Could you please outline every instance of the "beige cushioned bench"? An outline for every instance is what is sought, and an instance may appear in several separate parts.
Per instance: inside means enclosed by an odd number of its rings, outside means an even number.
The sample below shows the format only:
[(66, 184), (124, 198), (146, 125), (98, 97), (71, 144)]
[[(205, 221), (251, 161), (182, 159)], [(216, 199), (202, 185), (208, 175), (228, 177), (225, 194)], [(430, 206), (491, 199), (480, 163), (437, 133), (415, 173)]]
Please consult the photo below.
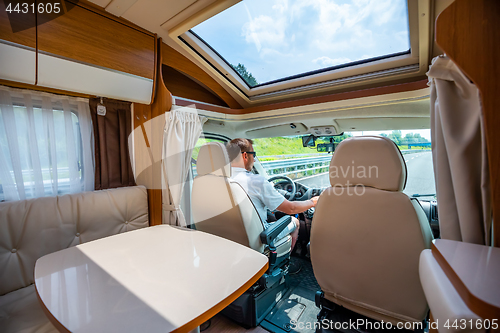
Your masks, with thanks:
[(45, 316), (37, 298), (34, 286), (34, 267), (37, 259), (47, 254), (97, 239), (148, 226), (148, 212), (147, 193), (145, 187), (138, 186), (50, 197), (46, 197), (20, 201), (0, 203), (0, 329), (1, 333), (20, 332), (58, 332)]

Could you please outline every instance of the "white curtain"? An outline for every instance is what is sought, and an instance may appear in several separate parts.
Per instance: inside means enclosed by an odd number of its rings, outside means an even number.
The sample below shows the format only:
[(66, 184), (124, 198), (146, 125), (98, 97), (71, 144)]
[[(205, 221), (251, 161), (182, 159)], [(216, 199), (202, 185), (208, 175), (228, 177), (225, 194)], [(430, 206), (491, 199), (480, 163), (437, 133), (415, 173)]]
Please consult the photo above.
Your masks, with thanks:
[(93, 190), (94, 186), (94, 173), (92, 131), (89, 103), (87, 99), (70, 97), (32, 91), (16, 89), (0, 86), (0, 200), (8, 201)]
[(447, 56), (441, 56), (433, 59), (428, 75), (431, 89), (431, 130), (433, 159), (436, 185), (441, 238), (480, 244), (491, 245), (491, 213), (488, 163), (483, 121), (480, 102), (479, 90), (460, 70)]
[(170, 225), (187, 226), (186, 221), (180, 206), (183, 191), (190, 172), (192, 152), (202, 132), (202, 127), (207, 119), (197, 114), (196, 109), (187, 107), (182, 108), (178, 108), (174, 106), (172, 110), (166, 113), (166, 121), (163, 142), (162, 166), (163, 196), (163, 222)]

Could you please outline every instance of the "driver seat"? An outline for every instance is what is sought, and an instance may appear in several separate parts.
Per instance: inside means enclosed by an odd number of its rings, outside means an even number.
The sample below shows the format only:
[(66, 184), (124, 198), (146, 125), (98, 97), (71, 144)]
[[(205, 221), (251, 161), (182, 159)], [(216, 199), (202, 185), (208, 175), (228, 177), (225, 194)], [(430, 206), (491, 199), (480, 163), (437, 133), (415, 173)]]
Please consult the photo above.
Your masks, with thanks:
[(241, 324), (248, 326), (256, 326), (274, 306), (276, 297), (286, 288), (285, 277), (288, 270), (288, 266), (291, 249), (291, 235), (276, 241), (276, 237), (290, 222), (292, 217), (286, 216), (274, 223), (272, 227), (265, 229), (256, 209), (245, 191), (237, 182), (230, 180), (231, 168), (228, 153), (224, 145), (217, 142), (210, 142), (200, 148), (197, 161), (197, 177), (193, 180), (192, 197), (192, 212), (195, 229), (228, 239), (253, 249), (269, 257), (269, 269), (258, 282), (232, 304), (221, 312)]
[(313, 271), (321, 290), (317, 295), (316, 303), (322, 310), (319, 317), (329, 316), (332, 310), (341, 310), (339, 306), (375, 320), (390, 322), (395, 325), (399, 322), (419, 322), (425, 319), (428, 312), (427, 302), (420, 282), (418, 269), (420, 253), (431, 246), (432, 234), (427, 218), (417, 200), (411, 200), (403, 191), (407, 177), (406, 164), (397, 146), (389, 138), (377, 136), (360, 136), (346, 139), (339, 144), (331, 160), (329, 172), (331, 187), (323, 191), (317, 204), (312, 224), (310, 248)]

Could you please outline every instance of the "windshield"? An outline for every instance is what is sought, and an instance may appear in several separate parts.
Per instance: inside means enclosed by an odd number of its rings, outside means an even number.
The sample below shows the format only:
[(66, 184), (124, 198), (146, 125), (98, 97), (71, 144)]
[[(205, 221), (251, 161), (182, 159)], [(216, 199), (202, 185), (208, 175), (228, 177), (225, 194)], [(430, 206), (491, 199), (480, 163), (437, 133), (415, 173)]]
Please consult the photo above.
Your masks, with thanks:
[[(331, 153), (318, 153), (316, 148), (302, 146), (302, 139), (298, 136), (293, 137), (282, 137), (254, 139), (254, 150), (258, 152), (258, 158), (260, 165), (256, 166), (258, 173), (265, 172), (267, 177), (282, 175), (289, 177), (299, 183), (311, 188), (324, 188), (330, 186), (329, 177), (329, 165), (332, 155)], [(398, 146), (402, 153), (407, 166), (408, 176), (406, 186), (403, 192), (409, 196), (417, 196), (427, 200), (435, 198), (435, 185), (431, 149), (430, 130), (403, 130), (351, 132), (332, 138), (336, 145), (346, 138), (361, 135), (379, 135), (388, 137)], [(317, 144), (330, 142), (330, 137), (316, 139)]]

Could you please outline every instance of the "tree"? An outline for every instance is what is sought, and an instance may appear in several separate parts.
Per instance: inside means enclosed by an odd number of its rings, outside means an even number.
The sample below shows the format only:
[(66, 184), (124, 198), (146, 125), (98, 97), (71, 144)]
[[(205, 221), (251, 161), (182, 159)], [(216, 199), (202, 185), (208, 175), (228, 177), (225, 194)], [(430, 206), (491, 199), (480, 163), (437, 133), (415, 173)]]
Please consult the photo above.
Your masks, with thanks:
[(420, 143), (426, 143), (430, 141), (425, 138), (420, 135), (422, 134), (416, 133), (415, 135), (414, 133), (415, 142)]
[(333, 139), (335, 143), (339, 143), (345, 139), (351, 137), (352, 137), (352, 135), (348, 133), (343, 133), (343, 134), (338, 136), (334, 136)]
[(231, 65), (236, 72), (240, 74), (240, 75), (251, 87), (255, 86), (259, 84), (258, 82), (252, 74), (248, 72), (247, 68), (242, 64), (240, 63), (239, 62), (237, 66)]
[(405, 136), (403, 141), (406, 143), (413, 143), (418, 142), (417, 139), (416, 134), (412, 133), (407, 133), (406, 136)]
[(400, 130), (393, 130), (391, 134), (389, 134), (389, 138), (393, 141), (398, 145), (400, 145), (403, 140), (402, 138), (402, 134)]

